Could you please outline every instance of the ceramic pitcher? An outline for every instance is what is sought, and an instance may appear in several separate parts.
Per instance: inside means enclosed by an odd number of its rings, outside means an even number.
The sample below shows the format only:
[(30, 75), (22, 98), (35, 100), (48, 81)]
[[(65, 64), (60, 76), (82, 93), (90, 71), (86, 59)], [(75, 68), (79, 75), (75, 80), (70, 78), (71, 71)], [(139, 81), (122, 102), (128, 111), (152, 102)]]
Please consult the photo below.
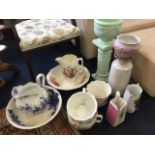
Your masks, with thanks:
[(114, 127), (115, 127), (120, 124), (125, 120), (126, 111), (127, 107), (127, 105), (126, 101), (121, 98), (120, 95), (119, 90), (118, 92), (117, 90), (116, 95), (112, 100), (110, 100), (107, 111), (106, 116), (107, 121)]
[(127, 103), (127, 111), (128, 113), (132, 113), (135, 112), (136, 108), (137, 110), (137, 106), (139, 102), (142, 92), (142, 89), (139, 84), (129, 84), (131, 85), (127, 85), (129, 86), (127, 87), (125, 92), (123, 98)]
[(64, 57), (59, 57), (55, 59), (57, 61), (61, 67), (64, 75), (67, 77), (71, 78), (75, 76), (78, 71), (78, 68), (80, 61), (82, 66), (83, 64), (83, 58), (79, 58), (75, 55), (71, 54), (67, 54), (67, 55), (62, 56)]

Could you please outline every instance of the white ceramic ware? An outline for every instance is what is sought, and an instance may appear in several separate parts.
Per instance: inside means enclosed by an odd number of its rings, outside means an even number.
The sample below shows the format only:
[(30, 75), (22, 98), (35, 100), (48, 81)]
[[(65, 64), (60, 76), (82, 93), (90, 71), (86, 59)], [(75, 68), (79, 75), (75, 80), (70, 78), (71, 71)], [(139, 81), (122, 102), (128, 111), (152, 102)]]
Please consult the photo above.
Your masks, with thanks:
[(132, 58), (138, 51), (140, 47), (140, 38), (134, 35), (128, 34), (122, 34), (118, 35), (116, 40), (115, 41), (114, 46), (115, 52), (115, 56), (121, 58)]
[(131, 75), (133, 67), (133, 66), (132, 62), (128, 59), (115, 59), (112, 63), (110, 70), (108, 81), (109, 85), (110, 84), (112, 88), (112, 94), (115, 94), (116, 91), (119, 91), (122, 96), (130, 80)]
[(96, 99), (98, 104), (98, 107), (104, 106), (107, 102), (107, 100), (110, 95), (112, 91), (111, 86), (107, 83), (103, 81), (95, 80), (97, 81), (93, 81), (88, 84), (86, 88), (87, 92), (91, 93), (94, 97), (95, 96)]
[(38, 128), (48, 123), (54, 119), (56, 117), (60, 110), (62, 105), (62, 100), (61, 96), (59, 92), (53, 88), (48, 86), (44, 86), (45, 89), (49, 91), (50, 101), (48, 105), (41, 111), (40, 112), (33, 115), (31, 115), (22, 111), (18, 108), (16, 107), (15, 103), (15, 99), (13, 98), (10, 100), (7, 106), (6, 111), (6, 117), (9, 123), (15, 127), (21, 129), (33, 129)]
[(128, 85), (124, 94), (123, 98), (127, 103), (127, 111), (128, 113), (132, 113), (136, 111), (135, 110), (137, 109), (137, 104), (138, 104), (141, 97), (142, 91), (143, 91), (139, 84), (131, 84), (129, 85)]
[(59, 57), (55, 59), (59, 64), (61, 66), (63, 73), (66, 78), (72, 78), (76, 76), (77, 73), (78, 75), (78, 71), (79, 63), (80, 61), (82, 66), (83, 66), (83, 58), (77, 58), (77, 56), (72, 54), (69, 54), (65, 55), (63, 57)]
[(82, 92), (78, 92), (72, 95), (69, 99), (67, 103), (67, 113), (68, 119), (70, 124), (77, 129), (82, 130), (88, 129), (92, 127), (95, 123), (101, 123), (103, 118), (103, 116), (98, 114), (97, 109), (97, 102), (94, 96), (84, 91)]
[(48, 102), (49, 102), (49, 96), (48, 91), (38, 84), (36, 83), (30, 82), (26, 84), (14, 87), (12, 91), (12, 96), (15, 100), (14, 102), (17, 108), (20, 109), (20, 110), (30, 114), (34, 114), (41, 111), (42, 110), (46, 107)]
[(124, 100), (120, 97), (120, 94), (117, 90), (116, 95), (112, 100), (110, 100), (107, 111), (106, 116), (107, 121), (114, 127), (118, 126), (120, 124), (125, 120), (127, 105), (126, 101)]
[(81, 87), (88, 82), (89, 78), (90, 78), (90, 74), (87, 68), (81, 65), (78, 67), (78, 71), (76, 75), (72, 78), (66, 78), (66, 76), (64, 76), (62, 68), (60, 65), (57, 66), (51, 69), (48, 73), (46, 79), (47, 77), (47, 81), (49, 85), (59, 90), (62, 90), (67, 91), (76, 89)]
[(6, 48), (7, 50), (7, 46), (5, 45), (0, 45), (0, 52), (4, 51)]

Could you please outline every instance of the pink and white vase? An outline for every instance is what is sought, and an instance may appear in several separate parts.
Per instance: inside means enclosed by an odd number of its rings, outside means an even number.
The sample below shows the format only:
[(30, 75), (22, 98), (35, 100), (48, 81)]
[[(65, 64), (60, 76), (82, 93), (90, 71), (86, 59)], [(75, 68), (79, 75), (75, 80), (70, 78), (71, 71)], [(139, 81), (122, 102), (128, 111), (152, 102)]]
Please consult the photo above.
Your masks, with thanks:
[(134, 35), (128, 34), (121, 34), (117, 36), (117, 38), (114, 43), (115, 57), (122, 58), (131, 58), (135, 56), (138, 51), (140, 47), (140, 38)]

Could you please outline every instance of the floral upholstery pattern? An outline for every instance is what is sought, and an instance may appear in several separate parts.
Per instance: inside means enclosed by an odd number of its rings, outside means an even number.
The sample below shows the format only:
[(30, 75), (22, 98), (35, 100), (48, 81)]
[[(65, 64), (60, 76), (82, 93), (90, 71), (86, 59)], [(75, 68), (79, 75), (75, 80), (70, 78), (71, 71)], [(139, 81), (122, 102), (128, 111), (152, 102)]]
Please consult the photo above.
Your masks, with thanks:
[(19, 23), (15, 25), (15, 28), (18, 36), (20, 40), (20, 42), (19, 44), (22, 51), (25, 51), (31, 49), (49, 44), (58, 42), (64, 40), (76, 37), (77, 36), (79, 36), (80, 32), (79, 28), (75, 26), (64, 20), (50, 19), (33, 19), (31, 20), (27, 20)]

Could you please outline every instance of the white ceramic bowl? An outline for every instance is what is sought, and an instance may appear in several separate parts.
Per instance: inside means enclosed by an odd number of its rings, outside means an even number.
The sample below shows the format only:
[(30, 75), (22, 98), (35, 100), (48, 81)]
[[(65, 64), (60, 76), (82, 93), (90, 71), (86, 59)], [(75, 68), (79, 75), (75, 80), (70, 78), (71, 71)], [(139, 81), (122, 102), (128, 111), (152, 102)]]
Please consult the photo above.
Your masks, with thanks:
[(87, 68), (81, 65), (78, 68), (78, 72), (75, 77), (71, 78), (67, 78), (63, 75), (63, 71), (60, 65), (57, 66), (51, 69), (48, 73), (46, 77), (47, 79), (48, 84), (53, 87), (57, 89), (58, 90), (68, 91), (80, 88), (81, 87), (87, 83), (90, 77), (90, 74)]
[(98, 107), (104, 106), (107, 102), (107, 100), (110, 95), (112, 91), (111, 86), (107, 83), (103, 81), (95, 80), (97, 81), (93, 81), (88, 84), (86, 88), (87, 92), (91, 93), (94, 97), (95, 96), (96, 99), (98, 104)]
[(59, 96), (57, 96), (58, 98), (57, 103), (51, 103), (53, 107), (53, 104), (55, 104), (55, 109), (47, 107), (42, 111), (41, 112), (34, 115), (30, 115), (26, 113), (21, 111), (20, 109), (16, 108), (15, 104), (14, 103), (14, 99), (12, 98), (9, 102), (6, 108), (6, 117), (9, 123), (13, 126), (17, 128), (26, 130), (38, 128), (45, 125), (51, 121), (56, 117), (60, 110), (62, 105), (62, 99), (60, 93), (56, 90), (55, 89), (48, 86), (45, 86), (45, 88), (50, 90), (57, 94)]
[(97, 102), (93, 95), (90, 94), (85, 92), (79, 92), (74, 94), (69, 98), (69, 99), (67, 103), (67, 112), (69, 123), (74, 127), (78, 129), (88, 129), (92, 127), (96, 122), (99, 123), (101, 122), (103, 118), (102, 115), (98, 115), (97, 110)]

